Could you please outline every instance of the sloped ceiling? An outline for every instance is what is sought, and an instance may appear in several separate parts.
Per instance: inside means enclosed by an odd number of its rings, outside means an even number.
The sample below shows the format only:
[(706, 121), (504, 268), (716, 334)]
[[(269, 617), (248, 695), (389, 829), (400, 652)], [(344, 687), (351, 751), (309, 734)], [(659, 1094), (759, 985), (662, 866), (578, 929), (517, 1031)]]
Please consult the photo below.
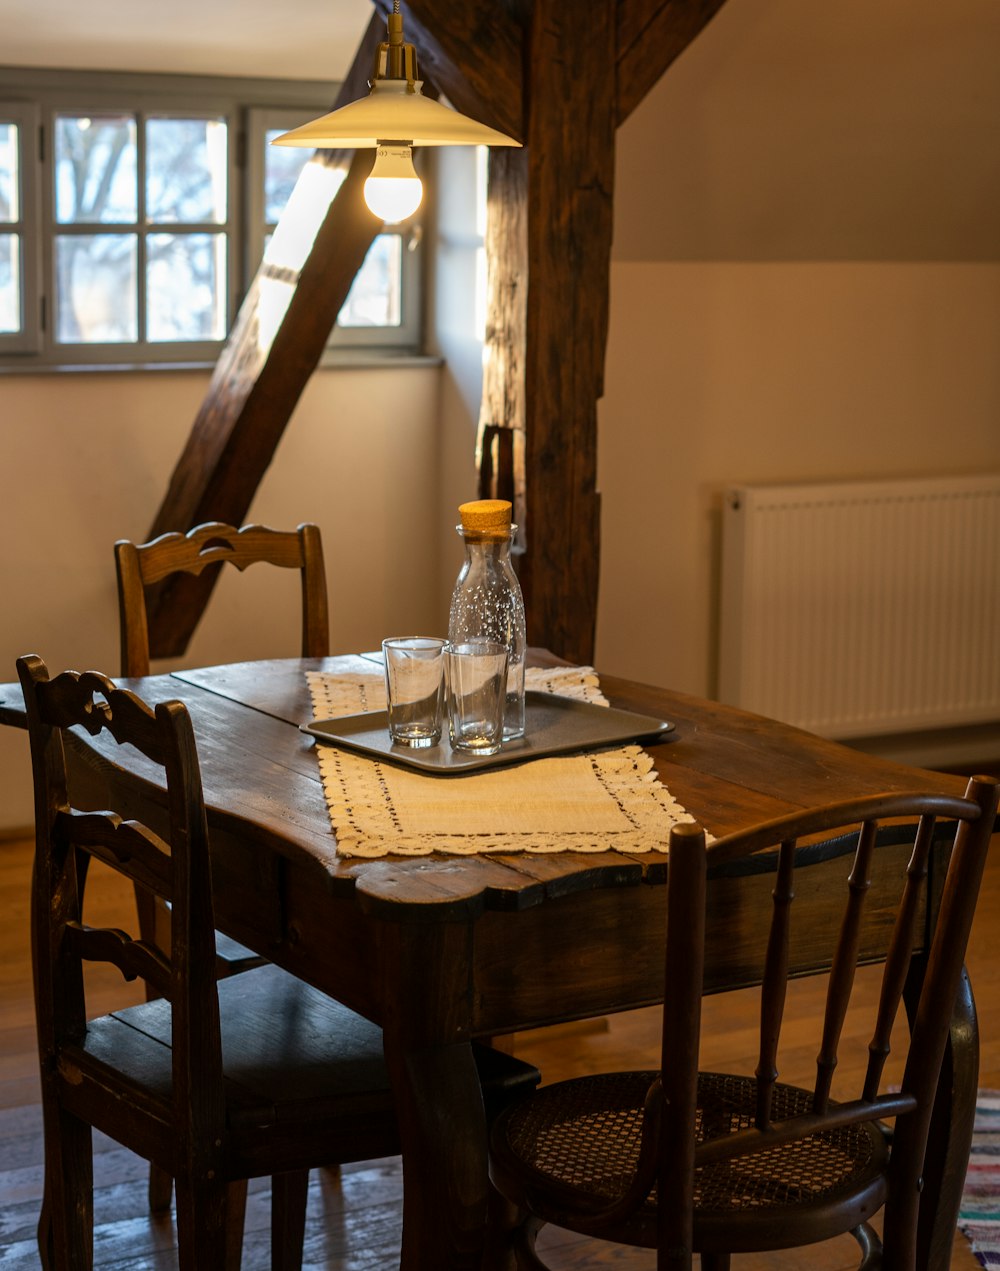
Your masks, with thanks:
[[(619, 131), (614, 255), (618, 259), (729, 260), (999, 260), (1000, 244), (1000, 4), (989, 0), (845, 0), (740, 0), (725, 7)], [(208, 0), (124, 4), (119, 0), (48, 0), (32, 6), (21, 0), (0, 0), (0, 65), (285, 77), (335, 81), (344, 76), (372, 12), (370, 0)]]
[(263, 0), (172, 0), (168, 3), (123, 3), (119, 0), (49, 0), (30, 6), (19, 0), (0, 0), (0, 65), (339, 80), (347, 70), (373, 11), (369, 0), (297, 0), (291, 5)]
[(992, 0), (842, 0), (730, 0), (618, 131), (614, 255), (619, 260), (994, 262), (1000, 260), (1000, 4)]

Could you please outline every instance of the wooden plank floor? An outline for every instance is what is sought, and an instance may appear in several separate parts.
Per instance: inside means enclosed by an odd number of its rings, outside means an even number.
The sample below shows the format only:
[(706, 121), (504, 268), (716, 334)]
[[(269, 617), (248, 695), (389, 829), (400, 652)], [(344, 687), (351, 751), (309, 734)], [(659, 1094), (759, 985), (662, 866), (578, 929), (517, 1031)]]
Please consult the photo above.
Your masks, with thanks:
[[(0, 1271), (34, 1271), (39, 1265), (34, 1236), (41, 1194), (42, 1160), (28, 942), (28, 890), (30, 843), (0, 842), (0, 1209)], [(401, 1193), (399, 1161), (393, 1160), (346, 1167), (340, 1176), (315, 1171), (311, 1181), (304, 1265), (308, 1271), (383, 1271), (398, 1264)], [(95, 1267), (129, 1271), (176, 1267), (172, 1221), (149, 1217), (145, 1197), (146, 1163), (104, 1138), (95, 1136)], [(529, 1034), (518, 1039), (518, 1052), (539, 1065), (547, 1081), (576, 1073), (655, 1064), (658, 1044), (656, 1010), (619, 1015), (605, 1023)], [(969, 965), (977, 997), (983, 1041), (980, 1085), (1000, 1087), (1000, 963), (995, 942), (1000, 918), (1000, 843), (995, 841), (973, 934)], [(706, 1040), (702, 1067), (752, 1066), (755, 1024), (746, 994), (730, 994), (705, 1000)], [(644, 1251), (622, 1250), (549, 1230), (540, 1240), (555, 1271), (595, 1271), (612, 1266), (620, 1271), (650, 1271), (655, 1259)], [(782, 1076), (792, 1080), (814, 1062), (813, 1024), (821, 1009), (821, 990), (813, 980), (793, 985)], [(853, 1242), (848, 1238), (811, 1249), (807, 1255), (771, 1255), (735, 1260), (745, 1271), (806, 1265), (813, 1271), (843, 1271), (857, 1265)], [(130, 925), (131, 890), (116, 875), (95, 866), (88, 892), (88, 920)], [(268, 1268), (269, 1197), (266, 1179), (250, 1186), (243, 1264), (246, 1271)], [(136, 998), (134, 989), (105, 976), (91, 981), (91, 999), (97, 1012)], [(867, 1016), (855, 1039), (856, 1062), (844, 1055), (837, 1075), (845, 1080), (864, 1058)], [(952, 1264), (957, 1271), (978, 1266), (963, 1238), (956, 1235)], [(872, 977), (865, 973), (857, 998), (872, 998)]]

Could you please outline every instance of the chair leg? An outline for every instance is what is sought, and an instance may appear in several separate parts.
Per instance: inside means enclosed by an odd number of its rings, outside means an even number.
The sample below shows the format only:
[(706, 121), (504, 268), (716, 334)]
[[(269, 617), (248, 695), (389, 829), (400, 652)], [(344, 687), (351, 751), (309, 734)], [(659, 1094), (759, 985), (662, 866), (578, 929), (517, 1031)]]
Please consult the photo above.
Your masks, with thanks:
[(883, 1248), (881, 1240), (875, 1230), (869, 1224), (865, 1223), (852, 1230), (851, 1234), (857, 1242), (860, 1248), (862, 1256), (858, 1271), (879, 1271), (882, 1265)]
[(226, 1188), (225, 1241), (226, 1249), (224, 1271), (240, 1271), (241, 1266), (248, 1184), (246, 1179), (231, 1181)]
[(41, 1265), (47, 1271), (90, 1271), (93, 1261), (93, 1200), (92, 1133), (90, 1125), (56, 1107), (46, 1115), (44, 1192), (38, 1229), (38, 1242)]
[(541, 1220), (529, 1215), (524, 1218), (514, 1234), (515, 1265), (519, 1271), (551, 1271), (541, 1260), (535, 1249), (537, 1235), (545, 1224)]
[(309, 1176), (308, 1169), (275, 1174), (272, 1178), (271, 1271), (301, 1271), (303, 1251)]
[(515, 1245), (520, 1239), (519, 1234), (521, 1227), (530, 1219), (527, 1212), (508, 1200), (491, 1184), (488, 1199), (487, 1227), (482, 1271), (516, 1271), (517, 1263)]
[(50, 1199), (43, 1191), (43, 1196), (37, 1231), (37, 1241), (42, 1271), (54, 1271), (54, 1261), (53, 1238)]
[(702, 1253), (700, 1256), (700, 1263), (702, 1271), (730, 1271), (731, 1255), (727, 1253)]
[(149, 1171), (148, 1200), (150, 1212), (154, 1214), (160, 1214), (168, 1212), (171, 1204), (173, 1188), (173, 1179), (171, 1174), (151, 1162)]
[(230, 1271), (227, 1244), (227, 1183), (216, 1181), (194, 1184), (179, 1177), (175, 1181), (177, 1239), (180, 1271), (217, 1271), (221, 1268)]

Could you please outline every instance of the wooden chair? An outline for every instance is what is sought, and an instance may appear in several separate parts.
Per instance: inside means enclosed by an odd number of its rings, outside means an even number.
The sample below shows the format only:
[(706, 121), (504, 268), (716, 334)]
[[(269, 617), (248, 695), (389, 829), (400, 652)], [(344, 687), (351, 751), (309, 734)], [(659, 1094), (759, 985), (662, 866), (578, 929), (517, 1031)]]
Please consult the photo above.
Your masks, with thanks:
[[(306, 522), (293, 531), (280, 531), (253, 524), (239, 528), (213, 521), (197, 526), (186, 534), (168, 533), (142, 545), (119, 539), (115, 546), (119, 606), (122, 677), (146, 676), (151, 672), (147, 616), (147, 589), (179, 573), (197, 575), (209, 568), (218, 569), (227, 562), (241, 571), (258, 562), (300, 571), (302, 588), (302, 656), (325, 657), (329, 651), (327, 592), (321, 538), (318, 526)], [(141, 937), (162, 947), (169, 941), (169, 924), (165, 909), (141, 886), (135, 887)], [(262, 961), (236, 942), (220, 935), (217, 940), (217, 974), (224, 976), (258, 965)], [(154, 1183), (151, 1187), (151, 1200), (154, 1210), (169, 1204), (169, 1192)]]
[(321, 537), (317, 526), (306, 522), (293, 531), (279, 531), (255, 524), (239, 528), (212, 521), (198, 526), (186, 533), (168, 533), (141, 545), (123, 539), (115, 543), (120, 620), (121, 668), (122, 676), (143, 676), (151, 673), (147, 616), (147, 589), (178, 573), (199, 575), (207, 568), (229, 563), (241, 571), (254, 564), (261, 563), (300, 570), (302, 581), (302, 657), (325, 657), (329, 651), (328, 606)]
[[(707, 1271), (729, 1268), (730, 1254), (798, 1247), (851, 1231), (861, 1245), (863, 1267), (908, 1268), (916, 1266), (918, 1213), (931, 1112), (963, 969), (963, 960), (997, 806), (997, 783), (976, 777), (965, 797), (888, 795), (807, 811), (720, 840), (706, 850), (703, 831), (682, 824), (670, 835), (666, 967), (661, 1071), (594, 1075), (543, 1087), (499, 1116), (492, 1133), (491, 1176), (501, 1198), (491, 1238), (494, 1258), (503, 1260), (512, 1244), (519, 1268), (545, 1267), (534, 1248), (537, 1231), (545, 1222), (618, 1243), (656, 1249), (658, 1270), (690, 1268), (694, 1251)], [(773, 872), (772, 917), (761, 916), (759, 950), (740, 928), (710, 932), (709, 939), (738, 940), (761, 986), (759, 1062), (753, 1075), (698, 1072), (699, 1030), (705, 956), (706, 872), (733, 865)], [(808, 895), (809, 845), (844, 833), (850, 827), (854, 863), (842, 886), (817, 900), (840, 931), (826, 964), (831, 968), (814, 1081), (810, 1090), (779, 1083), (776, 1066), (791, 948), (797, 939), (795, 885)], [(862, 1088), (844, 1103), (831, 1099), (832, 1078), (866, 923), (884, 932), (882, 989)], [(953, 817), (957, 823), (937, 921), (927, 955), (922, 944), (931, 841)], [(911, 1024), (900, 1086), (887, 1085), (884, 1074), (893, 1022), (905, 997)], [(893, 860), (899, 903), (867, 917), (864, 904), (870, 881)], [(916, 830), (905, 870), (883, 846), (900, 828), (879, 829), (884, 818), (904, 818)], [(882, 1242), (869, 1222), (884, 1205)]]
[[(215, 978), (212, 880), (205, 812), (194, 735), (186, 707), (181, 702), (158, 703), (154, 711), (100, 674), (67, 672), (51, 680), (42, 659), (30, 655), (17, 661), (27, 712), (35, 787), (36, 847), (32, 891), (32, 946), (45, 1144), (45, 1184), (38, 1243), (46, 1271), (79, 1271), (92, 1265), (92, 1126), (97, 1128), (175, 1177), (178, 1243), (181, 1269), (238, 1268), (247, 1178), (272, 1174), (272, 1267), (297, 1269), (301, 1264), (308, 1168), (396, 1154), (400, 1146), (378, 1027), (271, 964), (220, 981)], [(139, 822), (114, 813), (77, 811), (69, 803), (63, 733), (75, 725), (107, 740), (108, 749), (127, 742), (165, 771), (169, 809), (169, 842)], [(118, 930), (90, 928), (81, 922), (79, 861), (95, 857), (172, 902), (172, 938), (165, 953)], [(155, 983), (162, 997), (88, 1021), (82, 969), (85, 962), (113, 963), (128, 980), (140, 976)], [(488, 1115), (514, 1093), (530, 1089), (538, 1080), (537, 1069), (482, 1046), (477, 1052)], [(126, 800), (141, 808), (141, 782)]]
[[(178, 574), (200, 575), (206, 569), (218, 570), (226, 563), (241, 571), (260, 563), (301, 571), (302, 656), (323, 657), (329, 653), (328, 603), (321, 537), (318, 526), (306, 522), (293, 531), (281, 531), (253, 524), (239, 528), (216, 521), (199, 525), (186, 533), (167, 533), (143, 544), (120, 539), (115, 546), (120, 625), (121, 675), (131, 677), (151, 674), (146, 591)], [(168, 909), (139, 884), (135, 892), (141, 938), (162, 948), (170, 942)], [(233, 940), (218, 933), (216, 944), (216, 974), (226, 977), (262, 964), (263, 960)], [(164, 1211), (170, 1204), (171, 1180), (154, 1167), (151, 1171), (149, 1197), (152, 1212)]]
[[(238, 528), (218, 522), (201, 524), (185, 534), (169, 533), (141, 545), (120, 539), (115, 545), (120, 624), (121, 674), (130, 678), (151, 673), (147, 616), (147, 589), (179, 573), (197, 575), (210, 568), (218, 569), (227, 562), (241, 571), (258, 562), (301, 571), (302, 618), (302, 656), (323, 657), (329, 653), (328, 608), (322, 544), (318, 526), (304, 522), (294, 531), (280, 531), (254, 524)], [(170, 935), (165, 912), (143, 888), (135, 888), (142, 938), (163, 945)], [(217, 942), (217, 974), (229, 975), (261, 962), (236, 942), (220, 936)], [(154, 1209), (162, 1205), (162, 1189), (155, 1189)]]

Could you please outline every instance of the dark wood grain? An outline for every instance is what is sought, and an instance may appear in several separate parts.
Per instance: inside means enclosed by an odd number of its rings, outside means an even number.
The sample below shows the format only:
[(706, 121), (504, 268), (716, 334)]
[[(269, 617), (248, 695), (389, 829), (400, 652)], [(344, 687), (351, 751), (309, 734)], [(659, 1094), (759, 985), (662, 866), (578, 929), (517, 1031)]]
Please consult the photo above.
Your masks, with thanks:
[[(479, 427), (484, 437), (490, 427), (510, 427), (524, 437), (524, 551), (520, 567), (529, 639), (577, 662), (592, 658), (598, 589), (599, 499), (596, 490), (597, 401), (601, 395), (609, 307), (608, 290), (615, 157), (615, 4), (610, 0), (588, 5), (586, 17), (557, 0), (537, 0), (532, 8), (525, 65), (528, 114), (525, 153), (492, 158), (490, 180), (491, 246), (491, 307), (487, 336), (487, 375)], [(514, 467), (515, 508), (519, 505), (521, 474)]]
[(323, 657), (329, 652), (329, 626), (326, 578), (320, 532), (315, 524), (303, 523), (295, 531), (281, 531), (258, 525), (235, 526), (213, 521), (199, 525), (185, 533), (171, 532), (142, 545), (120, 539), (115, 545), (120, 627), (121, 673), (125, 676), (142, 676), (150, 674), (150, 657), (147, 591), (177, 575), (198, 577), (210, 573), (213, 577), (224, 564), (241, 571), (260, 563), (299, 570), (301, 581), (302, 656)]
[(488, 299), (484, 340), (485, 350), (477, 448), (479, 463), (479, 496), (507, 498), (513, 505), (513, 522), (518, 525), (518, 547), (522, 552), (526, 539), (526, 495), (525, 432), (527, 425), (525, 366), (529, 295), (528, 198), (530, 156), (522, 151), (499, 149), (490, 151), (486, 237)]
[(620, 126), (669, 67), (700, 33), (722, 6), (724, 0), (622, 0), (617, 7), (617, 80), (616, 121)]
[[(417, 48), (419, 77), (430, 80), (458, 111), (519, 140), (523, 139), (521, 27), (504, 2), (455, 5), (452, 0), (402, 0), (404, 39)], [(393, 0), (374, 0), (376, 12), (386, 16), (393, 10)]]

